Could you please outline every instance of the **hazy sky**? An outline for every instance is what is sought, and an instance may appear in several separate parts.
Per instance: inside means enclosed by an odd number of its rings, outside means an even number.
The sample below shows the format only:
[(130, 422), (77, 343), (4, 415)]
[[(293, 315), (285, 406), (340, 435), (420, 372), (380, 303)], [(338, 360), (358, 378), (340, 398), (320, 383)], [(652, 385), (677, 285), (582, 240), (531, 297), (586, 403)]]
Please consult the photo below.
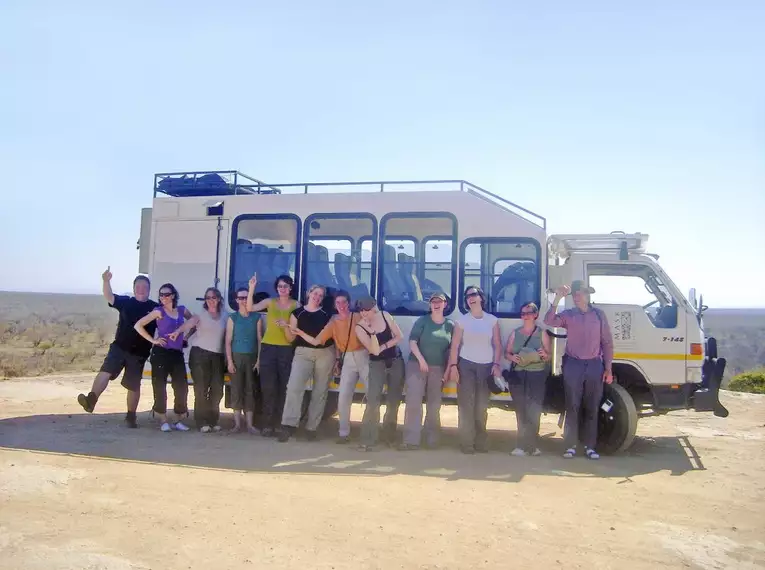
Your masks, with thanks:
[(651, 235), (649, 246), (681, 289), (697, 286), (710, 306), (765, 306), (765, 1), (688, 0), (631, 2), (300, 1), (282, 2), (44, 2), (8, 0), (0, 4), (0, 239), (0, 289), (98, 292), (102, 269), (110, 263), (118, 290), (127, 289), (136, 271), (140, 208), (151, 204), (153, 173), (177, 170), (238, 169), (269, 182), (439, 178), (465, 178), (547, 216), (551, 232), (640, 231)]

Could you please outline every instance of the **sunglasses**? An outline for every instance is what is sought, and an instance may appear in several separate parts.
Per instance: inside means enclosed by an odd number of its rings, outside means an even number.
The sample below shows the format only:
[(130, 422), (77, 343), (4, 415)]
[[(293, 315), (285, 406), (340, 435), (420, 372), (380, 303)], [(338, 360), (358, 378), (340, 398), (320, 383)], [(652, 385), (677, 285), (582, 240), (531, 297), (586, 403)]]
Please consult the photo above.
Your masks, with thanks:
[(205, 299), (208, 300), (216, 300), (219, 298), (216, 296), (206, 296)]
[(289, 289), (291, 288), (290, 285), (286, 284), (279, 284), (278, 286), (277, 284), (277, 289)]
[(536, 315), (537, 313), (533, 311), (521, 311), (520, 315), (521, 314), (523, 316)]
[(466, 295), (466, 298), (470, 298), (479, 297), (480, 295), (479, 293), (475, 292), (471, 292)]
[(236, 299), (238, 301), (246, 301), (247, 299), (247, 297), (243, 297), (237, 296)]
[(160, 292), (159, 295), (159, 297), (169, 297), (173, 296), (173, 293), (171, 292)]

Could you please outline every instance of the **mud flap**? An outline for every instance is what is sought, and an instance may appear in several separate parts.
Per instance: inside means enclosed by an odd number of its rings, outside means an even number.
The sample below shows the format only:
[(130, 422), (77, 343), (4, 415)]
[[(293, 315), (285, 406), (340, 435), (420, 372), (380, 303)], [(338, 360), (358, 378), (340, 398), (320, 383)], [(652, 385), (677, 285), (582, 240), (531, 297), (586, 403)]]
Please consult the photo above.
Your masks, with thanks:
[(724, 418), (729, 416), (729, 412), (722, 404), (719, 399), (719, 392), (725, 369), (727, 362), (725, 358), (718, 358), (714, 359), (706, 359), (702, 367), (702, 387), (693, 394), (693, 408), (697, 411), (713, 411), (715, 416)]

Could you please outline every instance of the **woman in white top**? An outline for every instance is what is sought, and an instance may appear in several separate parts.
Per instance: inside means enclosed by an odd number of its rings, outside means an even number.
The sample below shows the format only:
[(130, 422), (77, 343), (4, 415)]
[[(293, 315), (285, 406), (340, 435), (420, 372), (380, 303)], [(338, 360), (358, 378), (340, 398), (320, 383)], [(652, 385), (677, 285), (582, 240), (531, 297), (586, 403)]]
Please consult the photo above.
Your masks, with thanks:
[(182, 333), (195, 328), (195, 332), (189, 340), (190, 347), (189, 366), (193, 381), (195, 397), (194, 408), (194, 418), (198, 428), (204, 433), (220, 431), (219, 421), (220, 411), (219, 407), (224, 391), (224, 379), (225, 363), (223, 343), (228, 315), (223, 307), (221, 291), (211, 286), (205, 292), (202, 312), (184, 323)]
[(502, 349), (498, 318), (484, 311), (485, 295), (479, 287), (470, 286), (465, 289), (464, 298), (469, 311), (456, 319), (450, 350), (449, 367), (449, 376), (458, 383), (458, 431), (462, 453), (488, 452), (488, 447), (486, 427), (488, 406), (490, 394), (488, 380), (494, 376), (499, 376)]

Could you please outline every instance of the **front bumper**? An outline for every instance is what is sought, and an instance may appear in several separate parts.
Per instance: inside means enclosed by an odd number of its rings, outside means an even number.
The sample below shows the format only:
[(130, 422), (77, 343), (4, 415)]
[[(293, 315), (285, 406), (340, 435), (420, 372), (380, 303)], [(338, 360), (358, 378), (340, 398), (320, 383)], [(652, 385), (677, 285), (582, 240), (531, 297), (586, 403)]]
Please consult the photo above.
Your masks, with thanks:
[(710, 337), (707, 342), (707, 346), (706, 357), (702, 367), (702, 381), (698, 388), (691, 397), (691, 405), (697, 411), (713, 411), (714, 415), (723, 418), (728, 416), (729, 412), (722, 404), (719, 399), (719, 392), (727, 362), (725, 358), (719, 358), (717, 352), (716, 339)]

